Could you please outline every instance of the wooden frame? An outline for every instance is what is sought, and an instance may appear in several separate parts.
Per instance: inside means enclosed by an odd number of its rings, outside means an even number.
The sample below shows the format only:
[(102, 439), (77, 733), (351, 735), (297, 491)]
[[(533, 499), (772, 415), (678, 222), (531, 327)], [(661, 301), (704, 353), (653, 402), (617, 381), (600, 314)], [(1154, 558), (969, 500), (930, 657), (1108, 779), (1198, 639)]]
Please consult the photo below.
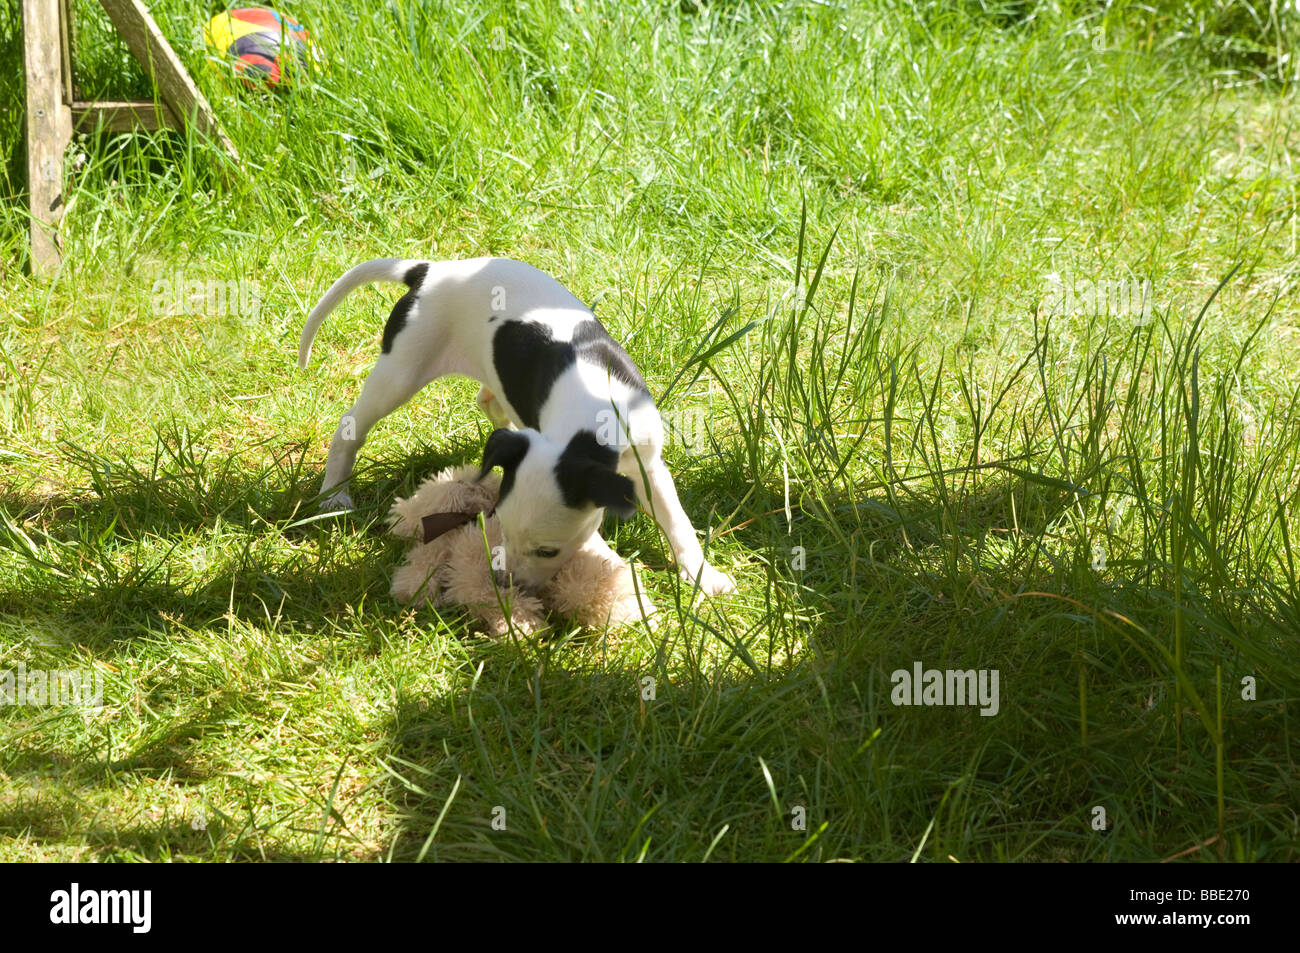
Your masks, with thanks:
[(99, 0), (117, 32), (121, 35), (158, 93), (158, 101), (94, 102), (76, 101), (72, 71), (73, 27), (68, 0), (23, 0), (24, 75), (26, 84), (28, 173), (33, 272), (56, 271), (62, 259), (57, 229), (64, 213), (64, 156), (75, 129), (100, 129), (114, 132), (191, 126), (220, 146), (237, 164), (238, 152), (223, 131), (212, 109), (140, 0)]

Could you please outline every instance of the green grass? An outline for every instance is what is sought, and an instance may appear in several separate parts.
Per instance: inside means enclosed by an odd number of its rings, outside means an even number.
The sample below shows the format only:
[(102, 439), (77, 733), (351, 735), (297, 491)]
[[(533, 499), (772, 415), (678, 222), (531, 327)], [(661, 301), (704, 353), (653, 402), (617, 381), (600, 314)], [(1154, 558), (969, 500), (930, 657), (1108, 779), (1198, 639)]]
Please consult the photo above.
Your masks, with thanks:
[[(327, 70), (286, 96), (241, 92), (208, 67), (194, 41), (208, 8), (180, 0), (152, 4), (245, 158), (236, 175), (197, 137), (88, 135), (76, 141), (64, 268), (50, 280), (27, 276), (21, 88), (6, 83), (0, 117), (0, 668), (91, 669), (104, 676), (104, 709), (0, 707), (0, 859), (1154, 860), (1297, 860), (1299, 793), (1289, 712), (1300, 687), (1300, 414), (1295, 71), (1300, 16), (1289, 6), (1258, 22), (1245, 2), (1058, 3), (394, 3), (363, 8), (321, 0), (283, 6), (321, 34)], [(380, 425), (362, 452), (351, 518), (312, 519), (327, 442), (373, 360), (394, 289), (360, 292), (324, 326), (308, 373), (293, 366), (304, 312), (346, 266), (375, 256), (467, 257), (490, 252), (535, 262), (567, 283), (627, 345), (670, 419), (707, 420), (705, 445), (668, 451), (683, 502), (739, 594), (702, 603), (680, 584), (648, 519), (605, 528), (669, 616), (657, 632), (566, 633), (539, 642), (485, 641), (460, 613), (401, 609), (387, 594), (403, 546), (379, 532), (388, 507), (438, 467), (477, 459), (486, 433), (467, 382), (440, 382)], [(891, 704), (891, 672), (925, 668), (999, 670), (1000, 712)], [(88, 98), (149, 94), (91, 3), (79, 0), (79, 80)], [(167, 314), (155, 282), (256, 282), (260, 307)], [(1096, 306), (1088, 292), (1152, 282), (1149, 314)], [(19, 77), (18, 0), (4, 0), (0, 62)], [(1086, 304), (1063, 314), (1048, 275), (1063, 276)]]

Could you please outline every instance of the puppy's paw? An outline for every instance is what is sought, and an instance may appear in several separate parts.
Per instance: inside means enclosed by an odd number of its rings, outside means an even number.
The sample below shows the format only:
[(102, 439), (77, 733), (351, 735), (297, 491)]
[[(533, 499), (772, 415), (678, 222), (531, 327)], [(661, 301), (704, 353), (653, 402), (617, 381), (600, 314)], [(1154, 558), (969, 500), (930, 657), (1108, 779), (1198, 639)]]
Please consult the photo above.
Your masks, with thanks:
[[(698, 576), (698, 582), (701, 592), (706, 596), (713, 596), (734, 593), (737, 587), (731, 576), (714, 568), (706, 563), (700, 569)], [(682, 578), (688, 581), (696, 581), (692, 574), (683, 569), (681, 574)]]
[(353, 501), (349, 493), (345, 491), (338, 491), (325, 498), (320, 505), (321, 512), (344, 511), (350, 511), (355, 508)]

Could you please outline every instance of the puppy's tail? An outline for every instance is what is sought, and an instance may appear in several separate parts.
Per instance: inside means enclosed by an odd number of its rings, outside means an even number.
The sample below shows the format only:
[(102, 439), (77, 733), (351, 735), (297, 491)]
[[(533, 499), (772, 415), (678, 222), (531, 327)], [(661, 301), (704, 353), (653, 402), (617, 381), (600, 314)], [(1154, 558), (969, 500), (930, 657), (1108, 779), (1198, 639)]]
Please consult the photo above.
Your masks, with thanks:
[(298, 361), (299, 369), (305, 369), (308, 365), (313, 341), (323, 321), (342, 301), (351, 292), (362, 285), (378, 281), (403, 282), (410, 283), (407, 279), (412, 268), (423, 263), (416, 260), (389, 258), (370, 260), (354, 266), (335, 281), (309, 314), (300, 338)]

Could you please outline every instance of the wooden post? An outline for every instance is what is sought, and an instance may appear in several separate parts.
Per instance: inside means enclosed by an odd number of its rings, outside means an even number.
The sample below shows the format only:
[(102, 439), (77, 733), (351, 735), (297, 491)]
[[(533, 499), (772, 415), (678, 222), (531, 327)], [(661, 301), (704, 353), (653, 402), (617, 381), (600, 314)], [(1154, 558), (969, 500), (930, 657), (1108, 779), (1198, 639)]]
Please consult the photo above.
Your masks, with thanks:
[(65, 79), (61, 53), (63, 48), (59, 0), (23, 0), (24, 66), (26, 89), (26, 122), (31, 246), (34, 272), (46, 273), (57, 269), (62, 260), (56, 231), (64, 211), (63, 186), (63, 158), (72, 136), (71, 110), (63, 97)]

